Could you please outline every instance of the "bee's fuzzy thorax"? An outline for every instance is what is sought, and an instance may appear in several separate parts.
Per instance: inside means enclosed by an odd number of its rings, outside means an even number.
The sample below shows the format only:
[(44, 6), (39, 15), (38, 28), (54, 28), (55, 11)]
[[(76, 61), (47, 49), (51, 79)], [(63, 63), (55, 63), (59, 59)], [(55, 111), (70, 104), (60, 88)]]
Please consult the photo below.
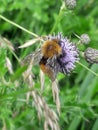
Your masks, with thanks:
[(59, 44), (58, 45), (58, 40), (54, 40), (56, 39), (52, 40), (47, 40), (47, 41), (43, 43), (42, 49), (42, 53), (44, 57), (49, 58), (53, 57), (54, 55), (59, 56), (62, 52), (62, 50)]

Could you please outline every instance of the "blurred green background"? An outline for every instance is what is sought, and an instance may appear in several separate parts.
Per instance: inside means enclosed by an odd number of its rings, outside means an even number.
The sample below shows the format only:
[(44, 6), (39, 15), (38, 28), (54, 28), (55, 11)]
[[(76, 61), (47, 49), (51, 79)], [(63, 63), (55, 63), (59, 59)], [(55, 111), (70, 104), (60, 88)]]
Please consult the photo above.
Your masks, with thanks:
[[(81, 51), (85, 50), (88, 46), (98, 49), (98, 0), (77, 0), (77, 7), (73, 10), (64, 9), (61, 16), (58, 19), (59, 12), (62, 4), (62, 0), (56, 0), (52, 1), (48, 0), (20, 0), (22, 1), (16, 0), (0, 0), (0, 14), (23, 27), (36, 34), (40, 36), (47, 35), (54, 32), (56, 33), (61, 32), (73, 41), (77, 43), (78, 41), (74, 34), (80, 35), (86, 32), (90, 36), (91, 40), (90, 44), (85, 46), (81, 44), (79, 48)], [(66, 76), (62, 74), (59, 74), (58, 77), (60, 92), (61, 110), (59, 123), (61, 130), (98, 130), (98, 77), (94, 75), (83, 67), (77, 64), (75, 70), (70, 76)], [(0, 130), (43, 130), (43, 118), (40, 122), (37, 116), (37, 112), (34, 106), (32, 108), (32, 97), (28, 105), (26, 102), (26, 91), (27, 85), (23, 82), (22, 78), (22, 71), (16, 59), (13, 55), (9, 49), (0, 47), (0, 52)], [(33, 36), (16, 27), (1, 19), (0, 20), (0, 35), (7, 38), (11, 42), (15, 48), (15, 52), (18, 58), (22, 58), (29, 54), (37, 48), (38, 43), (34, 45), (27, 48), (19, 49), (17, 47), (30, 39), (34, 38)], [(50, 81), (48, 77), (46, 77), (44, 90), (42, 95), (45, 99), (50, 107), (56, 111), (56, 106), (53, 100), (52, 96), (51, 87), (49, 87)], [(35, 80), (35, 87), (40, 93), (39, 71), (39, 67), (34, 67), (33, 71), (35, 75), (34, 82)], [(14, 76), (10, 74), (5, 66), (6, 56), (9, 57), (13, 66)], [(98, 65), (94, 65), (88, 64), (82, 57), (79, 61), (86, 66), (97, 73), (98, 73)]]

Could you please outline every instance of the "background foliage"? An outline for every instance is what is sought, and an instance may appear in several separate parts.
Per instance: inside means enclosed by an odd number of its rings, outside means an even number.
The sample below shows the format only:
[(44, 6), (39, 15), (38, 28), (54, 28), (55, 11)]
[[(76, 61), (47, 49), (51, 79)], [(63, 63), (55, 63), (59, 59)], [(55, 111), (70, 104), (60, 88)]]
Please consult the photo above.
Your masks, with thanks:
[[(54, 1), (46, 0), (45, 1), (41, 0), (20, 0), (22, 1), (17, 0), (13, 1), (14, 0), (0, 0), (0, 14), (1, 14), (16, 23), (41, 36), (43, 35), (47, 35), (53, 32), (58, 33), (56, 32), (61, 32), (73, 41), (78, 42), (73, 33), (80, 35), (84, 33), (88, 33), (91, 39), (90, 45), (85, 46), (80, 44), (80, 50), (84, 51), (83, 50), (89, 46), (98, 49), (98, 5), (98, 0), (77, 0), (77, 7), (72, 11), (65, 9), (62, 14), (58, 20), (58, 16), (62, 2), (62, 1), (58, 0)], [(93, 74), (81, 66), (77, 64), (77, 66), (74, 73), (73, 73), (68, 77), (62, 74), (58, 75), (60, 90), (61, 111), (59, 123), (61, 130), (98, 130), (98, 77), (93, 75)], [(40, 122), (37, 116), (37, 112), (32, 104), (32, 98), (29, 104), (26, 103), (26, 92), (27, 85), (22, 82), (21, 76), (22, 72), (17, 61), (10, 51), (8, 51), (6, 47), (1, 47), (0, 50), (0, 129), (5, 130), (43, 130), (43, 118)], [(37, 48), (38, 44), (32, 46), (25, 49), (17, 49), (18, 46), (22, 44), (28, 40), (33, 38), (33, 36), (6, 22), (0, 19), (0, 35), (5, 37), (10, 40), (13, 44), (15, 48), (15, 52), (18, 57), (22, 58)], [(47, 85), (51, 82), (47, 76), (45, 80), (45, 85), (44, 89), (43, 96), (51, 108), (56, 109), (55, 103), (53, 102), (51, 88)], [(5, 65), (6, 56), (8, 56), (12, 63), (14, 71), (14, 76), (10, 75)], [(38, 91), (40, 91), (39, 72), (39, 68), (35, 67), (33, 71), (35, 75), (35, 82), (36, 82), (35, 86)], [(81, 58), (81, 62), (97, 73), (98, 71), (98, 65), (91, 65), (85, 62), (85, 60)], [(17, 83), (17, 80), (19, 80), (20, 84)]]

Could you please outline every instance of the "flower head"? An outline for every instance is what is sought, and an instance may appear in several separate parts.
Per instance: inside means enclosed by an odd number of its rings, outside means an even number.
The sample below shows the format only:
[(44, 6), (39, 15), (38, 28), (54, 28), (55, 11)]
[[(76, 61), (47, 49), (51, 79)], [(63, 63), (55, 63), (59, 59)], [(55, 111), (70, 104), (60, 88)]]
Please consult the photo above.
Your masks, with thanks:
[[(57, 47), (59, 48), (55, 47), (56, 48), (59, 50), (52, 49), (50, 53), (54, 54), (53, 53), (52, 50), (56, 50), (53, 52), (55, 53), (52, 57), (48, 57), (46, 60), (46, 61), (45, 65), (53, 71), (54, 75), (54, 78), (58, 72), (65, 73), (63, 74), (68, 74), (75, 68), (75, 64), (78, 60), (79, 62), (79, 52), (75, 44), (71, 42), (65, 37), (63, 37), (61, 33), (58, 33), (58, 35), (51, 35), (47, 36), (46, 42), (48, 40), (49, 42), (50, 40), (52, 44), (53, 41), (56, 41), (55, 45), (59, 46)], [(61, 53), (56, 53), (56, 52), (60, 52)], [(47, 53), (49, 53), (48, 51), (47, 49)], [(53, 47), (52, 45), (51, 49)], [(42, 49), (44, 49), (43, 46)]]
[(60, 72), (66, 73), (67, 74), (71, 72), (71, 69), (72, 71), (75, 67), (75, 61), (76, 63), (79, 59), (79, 53), (78, 49), (77, 49), (75, 44), (71, 43), (67, 38), (64, 38), (60, 41), (60, 45), (62, 49), (62, 53), (57, 59), (60, 65)]

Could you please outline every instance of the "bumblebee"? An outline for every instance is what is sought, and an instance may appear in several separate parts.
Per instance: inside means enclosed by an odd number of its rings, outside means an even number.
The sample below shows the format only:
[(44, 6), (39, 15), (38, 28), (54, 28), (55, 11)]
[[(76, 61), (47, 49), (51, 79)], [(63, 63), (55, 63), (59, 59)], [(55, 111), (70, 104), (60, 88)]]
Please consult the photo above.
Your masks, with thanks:
[(55, 80), (56, 74), (57, 74), (56, 59), (60, 54), (61, 56), (62, 50), (59, 44), (59, 40), (55, 39), (52, 40), (48, 40), (44, 42), (41, 48), (37, 50), (33, 53), (32, 53), (25, 57), (22, 61), (22, 65), (28, 65), (32, 59), (33, 57), (33, 65), (38, 65), (38, 63), (41, 69), (45, 74), (49, 76), (49, 77), (52, 81)]

